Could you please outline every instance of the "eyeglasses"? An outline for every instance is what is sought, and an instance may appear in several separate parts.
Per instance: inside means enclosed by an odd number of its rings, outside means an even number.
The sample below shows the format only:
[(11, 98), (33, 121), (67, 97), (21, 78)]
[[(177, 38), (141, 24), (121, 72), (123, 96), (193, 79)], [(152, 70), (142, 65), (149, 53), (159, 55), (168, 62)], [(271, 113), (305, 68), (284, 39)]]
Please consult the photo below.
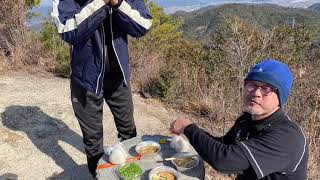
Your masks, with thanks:
[(245, 82), (244, 87), (247, 92), (253, 92), (257, 90), (258, 89), (260, 89), (261, 94), (265, 96), (270, 94), (272, 92), (277, 92), (277, 88), (274, 87), (269, 85), (262, 85), (260, 86), (254, 83), (250, 82)]

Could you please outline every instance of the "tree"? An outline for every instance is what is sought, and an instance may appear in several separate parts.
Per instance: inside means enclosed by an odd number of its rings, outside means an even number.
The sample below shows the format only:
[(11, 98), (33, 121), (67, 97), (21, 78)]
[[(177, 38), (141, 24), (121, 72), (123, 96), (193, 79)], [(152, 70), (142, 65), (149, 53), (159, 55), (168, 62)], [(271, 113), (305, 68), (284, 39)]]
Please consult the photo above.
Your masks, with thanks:
[(26, 15), (27, 20), (29, 20), (33, 17), (40, 16), (42, 15), (38, 13), (31, 12), (32, 9), (36, 7), (39, 7), (41, 3), (41, 0), (23, 0), (25, 1)]
[(41, 1), (42, 0), (25, 0), (25, 8), (26, 6), (27, 10), (31, 10), (32, 8), (37, 7), (40, 5)]

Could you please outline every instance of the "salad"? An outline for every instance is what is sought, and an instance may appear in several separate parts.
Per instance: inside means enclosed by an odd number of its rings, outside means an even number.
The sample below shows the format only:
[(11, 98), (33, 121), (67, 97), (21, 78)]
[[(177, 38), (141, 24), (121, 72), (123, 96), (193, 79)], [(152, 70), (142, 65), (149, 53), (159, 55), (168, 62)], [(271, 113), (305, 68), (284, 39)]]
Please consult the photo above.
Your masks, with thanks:
[(133, 162), (128, 164), (127, 164), (119, 168), (118, 172), (121, 178), (125, 180), (134, 180), (138, 178), (142, 174), (142, 170), (140, 166), (137, 163)]

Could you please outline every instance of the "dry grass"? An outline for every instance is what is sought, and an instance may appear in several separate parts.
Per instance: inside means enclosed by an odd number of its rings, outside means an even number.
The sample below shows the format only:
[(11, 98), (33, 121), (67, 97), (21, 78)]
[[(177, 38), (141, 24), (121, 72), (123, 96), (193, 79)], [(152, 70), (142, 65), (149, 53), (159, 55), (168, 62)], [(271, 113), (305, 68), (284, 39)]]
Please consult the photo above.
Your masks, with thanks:
[(320, 114), (315, 112), (310, 118), (310, 121), (304, 125), (304, 129), (306, 129), (308, 130), (306, 134), (308, 138), (309, 142), (310, 153), (309, 158), (308, 175), (309, 179), (320, 179), (320, 175), (319, 171), (320, 167), (320, 155), (319, 157), (320, 147), (319, 133), (320, 125), (319, 120)]
[(142, 54), (143, 53), (139, 53), (139, 62), (133, 62), (132, 66), (134, 66), (133, 76), (136, 77), (132, 80), (135, 87), (132, 88), (134, 89), (143, 92), (141, 93), (151, 92), (158, 93), (153, 90), (158, 88), (157, 87), (153, 87), (157, 84), (158, 76), (160, 71), (163, 66), (162, 59), (158, 54), (153, 52), (147, 53), (145, 51), (145, 56), (141, 56)]

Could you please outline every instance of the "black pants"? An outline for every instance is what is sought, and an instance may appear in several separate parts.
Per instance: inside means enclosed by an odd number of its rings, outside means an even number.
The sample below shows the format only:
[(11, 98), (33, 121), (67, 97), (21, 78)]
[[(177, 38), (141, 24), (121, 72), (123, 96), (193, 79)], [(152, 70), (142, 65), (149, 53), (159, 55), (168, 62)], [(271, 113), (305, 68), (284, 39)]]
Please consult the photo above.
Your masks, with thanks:
[(133, 117), (133, 106), (131, 90), (130, 86), (124, 84), (122, 76), (112, 76), (108, 73), (104, 80), (103, 92), (99, 95), (95, 95), (94, 93), (87, 91), (76, 83), (71, 81), (71, 99), (75, 115), (79, 122), (82, 131), (84, 144), (90, 173), (95, 177), (98, 160), (104, 155), (103, 144), (103, 126), (102, 122), (103, 112), (103, 100), (105, 100), (113, 115), (118, 132), (118, 136), (121, 141), (124, 140), (129, 139), (137, 135)]

